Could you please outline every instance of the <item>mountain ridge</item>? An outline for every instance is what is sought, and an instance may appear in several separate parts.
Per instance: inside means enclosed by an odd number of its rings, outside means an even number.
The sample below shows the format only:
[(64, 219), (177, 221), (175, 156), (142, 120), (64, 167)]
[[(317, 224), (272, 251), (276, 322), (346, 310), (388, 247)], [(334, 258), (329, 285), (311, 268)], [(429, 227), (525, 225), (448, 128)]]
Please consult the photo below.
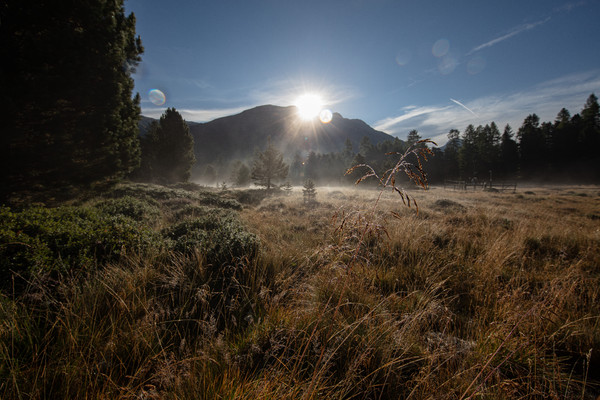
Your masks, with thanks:
[[(205, 123), (187, 122), (194, 140), (194, 148), (198, 167), (209, 164), (224, 164), (234, 160), (248, 161), (253, 156), (255, 149), (263, 150), (269, 141), (283, 153), (285, 159), (290, 160), (298, 153), (303, 157), (307, 157), (310, 152), (321, 153), (341, 152), (344, 148), (347, 138), (351, 141), (354, 151), (358, 151), (360, 142), (365, 136), (374, 144), (395, 138), (388, 134), (376, 130), (360, 119), (348, 119), (337, 113), (333, 113), (330, 123), (322, 123), (318, 118), (308, 121), (300, 120), (295, 106), (278, 106), (269, 104), (255, 107), (230, 116), (221, 117)], [(139, 123), (143, 134), (152, 120), (144, 116)]]

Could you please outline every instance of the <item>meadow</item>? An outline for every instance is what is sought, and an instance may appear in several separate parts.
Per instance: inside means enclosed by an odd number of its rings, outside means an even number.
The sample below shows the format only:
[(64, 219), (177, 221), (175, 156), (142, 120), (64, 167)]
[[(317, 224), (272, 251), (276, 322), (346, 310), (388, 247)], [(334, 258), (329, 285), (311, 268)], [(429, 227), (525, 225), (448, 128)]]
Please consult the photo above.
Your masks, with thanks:
[(516, 192), (453, 191), (438, 187), (410, 190), (410, 208), (396, 193), (367, 189), (318, 187), (316, 203), (304, 204), (300, 187), (287, 194), (278, 191), (267, 196), (262, 190), (214, 190), (191, 184), (168, 187), (124, 183), (103, 194), (81, 198), (51, 208), (42, 206), (1, 208), (2, 294), (0, 298), (0, 398), (289, 399), (420, 399), (520, 398), (595, 399), (600, 393), (600, 188), (596, 186), (558, 186), (518, 187)]

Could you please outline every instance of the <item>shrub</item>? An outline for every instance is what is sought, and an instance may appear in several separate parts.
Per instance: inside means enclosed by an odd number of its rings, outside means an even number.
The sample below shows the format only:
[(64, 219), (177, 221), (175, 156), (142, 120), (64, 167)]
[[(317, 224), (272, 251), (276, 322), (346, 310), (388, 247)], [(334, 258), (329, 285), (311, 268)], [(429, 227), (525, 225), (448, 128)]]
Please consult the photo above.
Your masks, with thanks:
[(257, 205), (261, 203), (263, 199), (265, 199), (269, 194), (267, 191), (258, 189), (250, 189), (244, 190), (235, 191), (234, 194), (239, 202), (243, 204), (253, 205)]
[(209, 264), (219, 264), (228, 263), (235, 259), (246, 258), (251, 258), (258, 252), (259, 240), (255, 235), (247, 232), (235, 217), (234, 213), (225, 213), (214, 211), (200, 217), (181, 222), (163, 230), (164, 237), (171, 240), (173, 250), (183, 253), (192, 253), (199, 250)]
[(108, 215), (116, 216), (119, 215), (127, 217), (139, 222), (152, 222), (161, 216), (159, 205), (154, 199), (140, 199), (129, 196), (125, 196), (117, 199), (107, 199), (95, 205), (100, 211)]
[(97, 209), (81, 207), (62, 207), (51, 209), (39, 207), (33, 207), (19, 212), (3, 207), (0, 211), (0, 277), (6, 286), (9, 282), (12, 272), (26, 275), (40, 269), (52, 271), (64, 271), (89, 268), (118, 258), (127, 251), (135, 251), (147, 248), (151, 245), (160, 244), (160, 237), (147, 228), (130, 218), (123, 215), (114, 215), (106, 214)]
[(240, 203), (234, 199), (223, 197), (222, 195), (206, 191), (198, 194), (198, 199), (201, 204), (216, 207), (237, 210), (243, 209)]

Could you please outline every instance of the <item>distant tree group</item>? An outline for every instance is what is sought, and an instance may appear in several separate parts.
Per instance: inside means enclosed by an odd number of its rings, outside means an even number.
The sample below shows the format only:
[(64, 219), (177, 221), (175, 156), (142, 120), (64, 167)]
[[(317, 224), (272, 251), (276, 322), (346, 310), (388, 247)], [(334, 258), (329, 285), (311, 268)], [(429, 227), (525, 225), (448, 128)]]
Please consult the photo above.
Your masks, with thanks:
[(142, 158), (140, 168), (136, 174), (140, 179), (163, 183), (185, 182), (189, 179), (192, 167), (195, 162), (194, 147), (194, 141), (187, 124), (175, 108), (168, 108), (158, 121), (153, 122), (146, 136), (141, 138)]
[(71, 1), (49, 2), (33, 0), (4, 0), (0, 10), (0, 106), (3, 128), (0, 143), (0, 158), (3, 164), (0, 185), (3, 194), (39, 186), (56, 188), (73, 185), (88, 185), (95, 182), (121, 178), (138, 166), (140, 155), (138, 136), (139, 96), (131, 97), (134, 84), (131, 74), (138, 63), (143, 50), (140, 39), (135, 32), (135, 18), (133, 14), (126, 15), (122, 0)]
[(254, 180), (256, 185), (265, 187), (269, 191), (274, 185), (274, 181), (280, 179), (284, 179), (287, 177), (289, 170), (289, 166), (283, 162), (283, 157), (280, 151), (279, 151), (273, 146), (269, 140), (267, 147), (263, 152), (256, 152), (252, 165), (251, 176), (252, 180)]
[[(494, 176), (505, 179), (575, 179), (581, 181), (600, 180), (600, 157), (598, 152), (600, 145), (600, 113), (597, 97), (592, 93), (588, 98), (581, 113), (573, 116), (564, 108), (560, 110), (554, 122), (541, 122), (537, 114), (529, 114), (514, 135), (510, 125), (506, 125), (501, 135), (494, 122), (484, 126), (467, 126), (459, 140), (457, 129), (452, 129), (448, 135), (448, 141), (444, 155), (444, 178), (449, 179), (461, 178), (466, 179), (476, 177), (487, 180), (489, 172), (493, 172)], [(456, 159), (460, 165), (456, 170)]]
[[(515, 133), (509, 124), (501, 131), (495, 122), (480, 126), (468, 125), (462, 133), (456, 129), (449, 129), (448, 140), (443, 150), (439, 148), (432, 148), (434, 155), (424, 165), (430, 183), (439, 183), (447, 179), (477, 179), (481, 181), (492, 179), (513, 180), (517, 179), (534, 180), (555, 180), (600, 181), (600, 108), (596, 95), (590, 94), (580, 114), (571, 115), (565, 108), (561, 109), (554, 122), (541, 122), (536, 114), (528, 115)], [(297, 183), (307, 179), (322, 183), (330, 182), (345, 183), (355, 182), (358, 177), (357, 172), (344, 178), (344, 174), (349, 167), (367, 163), (379, 172), (387, 171), (395, 161), (385, 153), (403, 153), (422, 138), (415, 129), (408, 133), (406, 142), (397, 138), (374, 144), (365, 136), (358, 145), (358, 152), (354, 152), (352, 143), (347, 143), (340, 152), (324, 154), (311, 152), (304, 158), (298, 153), (294, 155), (291, 165), (291, 179)]]

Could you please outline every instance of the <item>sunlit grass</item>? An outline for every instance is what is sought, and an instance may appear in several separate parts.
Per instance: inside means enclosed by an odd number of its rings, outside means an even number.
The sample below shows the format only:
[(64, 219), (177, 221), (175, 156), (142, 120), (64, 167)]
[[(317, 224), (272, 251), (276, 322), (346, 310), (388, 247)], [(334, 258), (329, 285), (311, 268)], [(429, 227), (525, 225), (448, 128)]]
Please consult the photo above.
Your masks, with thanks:
[[(599, 394), (600, 346), (600, 272), (599, 187), (531, 187), (512, 193), (461, 192), (432, 187), (429, 191), (409, 191), (419, 205), (419, 213), (404, 206), (395, 193), (384, 193), (374, 211), (378, 191), (317, 187), (317, 204), (304, 205), (300, 188), (246, 204), (236, 217), (260, 242), (259, 253), (216, 266), (199, 251), (179, 252), (167, 247), (125, 256), (98, 269), (73, 276), (53, 277), (41, 273), (30, 278), (28, 287), (20, 294), (5, 291), (0, 302), (0, 397), (5, 398), (290, 398), (593, 398)], [(158, 230), (211, 213), (217, 219), (230, 213), (205, 209), (208, 196), (159, 193), (155, 187), (152, 208), (125, 208), (137, 216), (149, 211)], [(356, 252), (362, 225), (368, 222), (377, 227), (368, 231)], [(221, 195), (234, 199), (240, 193), (228, 192)], [(125, 207), (113, 201), (102, 207)]]

